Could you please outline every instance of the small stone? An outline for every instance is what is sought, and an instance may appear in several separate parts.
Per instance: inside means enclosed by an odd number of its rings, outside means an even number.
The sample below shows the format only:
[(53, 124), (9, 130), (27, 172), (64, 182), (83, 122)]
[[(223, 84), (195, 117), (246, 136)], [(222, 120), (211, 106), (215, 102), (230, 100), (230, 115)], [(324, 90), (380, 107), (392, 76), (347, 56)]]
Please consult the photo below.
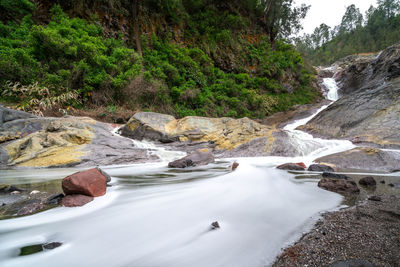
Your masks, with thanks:
[(319, 181), (318, 186), (319, 187), (324, 189), (330, 191), (338, 193), (359, 193), (360, 191), (355, 182), (342, 179), (330, 179), (324, 178)]
[(60, 204), (63, 198), (64, 198), (64, 194), (60, 193), (61, 194), (55, 194), (47, 198), (46, 203), (46, 204), (51, 205), (56, 205)]
[(239, 165), (239, 163), (235, 162), (232, 164), (232, 171), (234, 171)]
[(376, 186), (376, 182), (374, 178), (370, 176), (366, 177), (365, 177), (361, 179), (360, 178), (359, 184), (365, 186)]
[(381, 197), (377, 196), (372, 196), (368, 198), (368, 200), (375, 201), (381, 201), (382, 200)]
[(83, 195), (94, 197), (102, 196), (106, 193), (106, 189), (107, 179), (100, 171), (95, 168), (79, 172), (78, 172), (66, 177), (62, 181), (62, 189), (66, 195), (78, 194)]
[(40, 191), (36, 190), (32, 190), (34, 191), (30, 192), (30, 195), (34, 195), (40, 193)]
[(63, 244), (59, 242), (53, 242), (49, 243), (43, 244), (43, 248), (46, 249), (53, 249), (61, 246)]
[(334, 169), (331, 167), (327, 165), (319, 164), (313, 164), (309, 166), (308, 171), (325, 172), (334, 172)]
[(22, 193), (19, 191), (13, 191), (9, 194), (14, 195), (16, 195)]
[(385, 184), (385, 180), (381, 180), (380, 182), (381, 184)]
[(219, 229), (220, 227), (219, 223), (217, 222), (219, 221), (216, 221), (211, 224), (211, 228), (214, 230), (215, 229)]

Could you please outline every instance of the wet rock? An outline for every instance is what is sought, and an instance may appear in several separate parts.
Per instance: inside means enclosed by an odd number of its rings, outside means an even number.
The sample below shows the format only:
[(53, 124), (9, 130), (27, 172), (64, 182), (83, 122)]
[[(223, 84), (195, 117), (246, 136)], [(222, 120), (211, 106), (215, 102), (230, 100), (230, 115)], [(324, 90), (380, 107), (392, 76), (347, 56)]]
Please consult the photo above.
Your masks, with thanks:
[(368, 200), (375, 201), (379, 202), (380, 200), (381, 202), (382, 198), (378, 196), (372, 196), (368, 198)]
[(371, 143), (386, 147), (400, 147), (400, 106), (398, 103), (398, 97), (400, 93), (400, 68), (398, 63), (400, 59), (400, 43), (386, 49), (380, 53), (378, 57), (374, 56), (367, 60), (351, 63), (343, 67), (343, 74), (340, 80), (340, 93), (342, 97), (303, 126), (301, 128), (317, 136), (323, 136), (329, 138), (339, 138), (352, 139), (358, 137), (358, 142)]
[(232, 171), (234, 171), (239, 165), (239, 163), (235, 162), (232, 164)]
[(216, 221), (212, 223), (211, 226), (212, 230), (217, 229), (221, 228), (220, 227), (219, 223), (217, 222), (219, 221)]
[(324, 178), (319, 181), (318, 186), (326, 190), (338, 193), (359, 193), (360, 191), (355, 182), (341, 179), (328, 179)]
[(13, 191), (9, 194), (14, 195), (22, 193), (19, 191)]
[(285, 170), (297, 170), (301, 171), (305, 170), (305, 166), (304, 164), (300, 165), (298, 164), (300, 163), (286, 163), (281, 165), (280, 165), (276, 168), (280, 169)]
[(386, 183), (385, 180), (381, 180), (380, 182), (381, 184), (385, 184)]
[(174, 168), (183, 168), (195, 166), (206, 165), (215, 162), (214, 155), (210, 152), (196, 152), (194, 153), (189, 155), (185, 157), (169, 163), (167, 167)]
[(19, 192), (23, 192), (27, 190), (21, 189), (13, 185), (0, 185), (0, 193), (6, 193)]
[(59, 194), (55, 194), (47, 198), (46, 203), (48, 205), (59, 205), (64, 197), (65, 195), (61, 193)]
[(379, 149), (367, 147), (359, 147), (343, 152), (333, 154), (316, 159), (315, 161), (324, 164), (324, 163), (337, 166), (342, 169), (354, 169), (375, 171), (392, 172), (400, 169), (400, 154), (394, 152), (388, 151), (384, 151)]
[(82, 195), (78, 194), (74, 194), (72, 195), (68, 195), (63, 198), (61, 202), (62, 205), (66, 207), (79, 207), (84, 205), (92, 201), (93, 201), (94, 198), (90, 196)]
[(328, 267), (374, 267), (374, 265), (368, 261), (364, 260), (352, 259), (351, 260), (337, 261), (327, 266)]
[(98, 167), (95, 168), (100, 172), (100, 173), (106, 177), (106, 181), (107, 183), (111, 182), (111, 176), (100, 168)]
[(62, 181), (62, 186), (63, 190), (66, 195), (78, 194), (95, 197), (101, 196), (106, 193), (106, 177), (96, 169), (95, 168), (84, 171), (78, 172), (69, 176), (65, 177)]
[(36, 190), (34, 190), (30, 192), (30, 195), (35, 195), (40, 193), (40, 191)]
[(56, 248), (61, 246), (63, 244), (60, 242), (53, 242), (49, 243), (43, 244), (43, 249), (48, 249), (48, 250)]
[(328, 172), (323, 172), (322, 175), (322, 177), (327, 178), (337, 179), (341, 179), (348, 180), (349, 178), (348, 176), (341, 174), (334, 173)]
[(377, 183), (376, 182), (374, 178), (370, 176), (362, 178), (359, 180), (359, 184), (365, 186), (376, 186)]
[(388, 186), (396, 188), (400, 187), (400, 184), (398, 183), (391, 183), (389, 184), (388, 185)]
[(45, 204), (43, 203), (41, 203), (41, 201), (37, 199), (33, 199), (35, 200), (31, 200), (25, 204), (23, 206), (21, 209), (19, 209), (16, 215), (19, 216), (24, 216), (32, 214), (42, 210), (46, 208)]
[(313, 164), (309, 166), (308, 171), (323, 172), (334, 172), (334, 169), (331, 167), (327, 165), (321, 164)]

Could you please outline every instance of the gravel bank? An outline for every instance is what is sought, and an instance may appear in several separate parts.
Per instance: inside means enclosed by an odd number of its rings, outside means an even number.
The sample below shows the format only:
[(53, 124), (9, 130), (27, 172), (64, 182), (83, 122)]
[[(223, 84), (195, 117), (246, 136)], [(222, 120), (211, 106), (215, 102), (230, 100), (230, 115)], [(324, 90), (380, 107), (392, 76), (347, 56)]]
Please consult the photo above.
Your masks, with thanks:
[[(322, 219), (317, 222), (313, 230), (303, 236), (300, 240), (290, 247), (284, 250), (282, 254), (277, 258), (273, 266), (327, 266), (338, 261), (357, 259), (369, 262), (376, 266), (400, 266), (400, 196), (381, 196), (381, 201), (366, 200), (355, 206), (337, 211), (324, 214)], [(368, 266), (366, 265), (331, 265), (334, 266)]]

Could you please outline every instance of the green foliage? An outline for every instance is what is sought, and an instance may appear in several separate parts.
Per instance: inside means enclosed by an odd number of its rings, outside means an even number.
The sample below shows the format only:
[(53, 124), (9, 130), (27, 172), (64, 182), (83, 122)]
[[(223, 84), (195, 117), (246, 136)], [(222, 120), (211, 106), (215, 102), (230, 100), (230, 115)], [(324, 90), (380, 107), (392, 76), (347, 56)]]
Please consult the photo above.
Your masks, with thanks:
[(40, 86), (61, 87), (79, 91), (82, 99), (86, 100), (89, 95), (96, 91), (113, 89), (113, 97), (117, 99), (120, 95), (120, 91), (125, 87), (129, 80), (137, 75), (141, 69), (141, 60), (134, 50), (127, 48), (121, 40), (104, 38), (100, 27), (94, 24), (88, 24), (85, 20), (76, 18), (71, 19), (56, 5), (52, 10), (52, 21), (45, 27), (33, 24), (29, 16), (25, 17), (20, 25), (13, 24), (5, 25), (0, 22), (0, 85), (4, 88), (7, 81), (20, 82), (23, 86), (38, 82)]
[[(82, 107), (88, 104), (105, 105), (112, 114), (117, 105), (125, 105), (136, 110), (148, 110), (172, 114), (181, 117), (189, 115), (247, 117), (263, 117), (274, 112), (286, 110), (297, 104), (310, 103), (320, 96), (317, 90), (312, 87), (313, 73), (305, 67), (301, 57), (292, 46), (282, 40), (275, 40), (274, 44), (252, 16), (258, 7), (255, 2), (246, 4), (240, 1), (230, 3), (199, 0), (140, 1), (138, 7), (144, 18), (152, 17), (150, 21), (166, 21), (162, 33), (157, 30), (148, 35), (142, 35), (142, 57), (120, 39), (107, 38), (97, 22), (90, 23), (82, 18), (69, 18), (57, 4), (51, 10), (51, 21), (45, 25), (36, 25), (29, 14), (20, 22), (0, 23), (0, 87), (9, 93), (11, 87), (25, 90), (23, 100), (15, 94), (2, 95), (23, 103), (29, 103), (33, 99), (39, 99), (37, 95), (28, 94), (29, 90), (36, 92), (44, 91), (46, 98), (61, 97), (63, 92), (73, 94), (73, 98), (62, 97), (51, 106), (73, 105)], [(120, 7), (121, 12), (130, 12), (128, 0), (93, 0), (75, 1), (71, 3), (63, 2), (63, 6), (73, 5), (68, 11), (79, 15), (83, 11), (73, 12), (78, 8), (102, 5), (110, 7), (110, 13)], [(182, 40), (177, 42), (171, 28), (182, 31)], [(139, 19), (137, 23), (143, 23), (143, 19)]]

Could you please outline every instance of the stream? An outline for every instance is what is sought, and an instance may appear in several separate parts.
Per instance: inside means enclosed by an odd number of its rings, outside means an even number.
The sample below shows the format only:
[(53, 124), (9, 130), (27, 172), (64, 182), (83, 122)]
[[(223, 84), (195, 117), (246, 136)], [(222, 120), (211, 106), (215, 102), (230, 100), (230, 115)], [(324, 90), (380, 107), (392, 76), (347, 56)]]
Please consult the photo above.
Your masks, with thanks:
[[(181, 170), (167, 168), (167, 162), (182, 157), (185, 153), (168, 151), (149, 142), (134, 141), (135, 145), (145, 149), (161, 158), (161, 162), (123, 166), (102, 166), (112, 177), (112, 187), (108, 187), (107, 194), (80, 208), (59, 207), (29, 216), (0, 221), (0, 266), (199, 266), (267, 266), (271, 264), (282, 248), (290, 244), (311, 228), (322, 212), (337, 209), (344, 199), (340, 195), (317, 188), (317, 179), (296, 179), (295, 174), (276, 169), (277, 165), (289, 162), (303, 162), (308, 165), (318, 157), (350, 149), (355, 146), (349, 141), (319, 139), (297, 129), (328, 106), (324, 106), (310, 117), (293, 122), (284, 128), (289, 134), (291, 142), (298, 148), (298, 155), (294, 157), (269, 157), (224, 159), (210, 165)], [(0, 172), (0, 183), (23, 184), (57, 180), (80, 170), (76, 168), (61, 169), (7, 170)], [(21, 247), (48, 242), (62, 242), (61, 247), (26, 256), (18, 256)], [(338, 99), (336, 82), (332, 79), (323, 79), (329, 91), (327, 98), (333, 101)], [(235, 160), (240, 166), (233, 172), (229, 168)], [(210, 229), (213, 221), (218, 221), (220, 229)]]

